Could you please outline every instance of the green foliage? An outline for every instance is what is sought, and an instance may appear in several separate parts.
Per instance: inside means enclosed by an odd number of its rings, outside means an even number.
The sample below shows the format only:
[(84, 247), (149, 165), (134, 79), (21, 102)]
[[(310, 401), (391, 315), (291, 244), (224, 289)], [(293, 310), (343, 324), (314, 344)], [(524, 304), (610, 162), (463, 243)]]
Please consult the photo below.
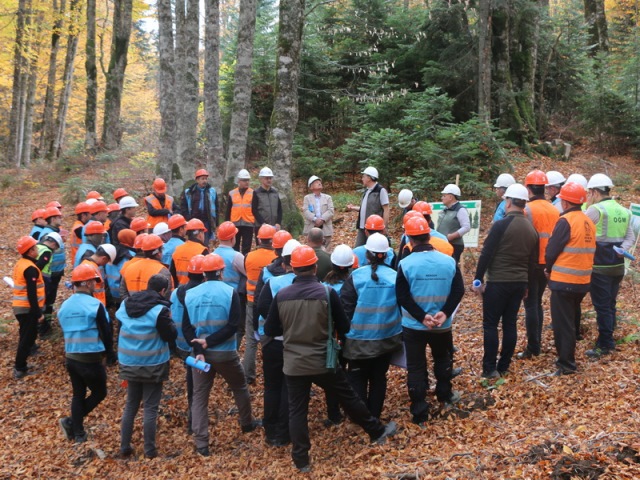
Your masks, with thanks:
[(333, 202), (335, 211), (345, 211), (347, 204), (359, 204), (361, 197), (359, 193), (355, 192), (339, 192), (332, 195)]
[(294, 238), (296, 238), (301, 235), (304, 225), (304, 220), (298, 209), (288, 211), (283, 214), (282, 227), (284, 229), (291, 233)]
[(65, 203), (75, 204), (79, 202), (85, 198), (86, 194), (84, 188), (82, 179), (78, 177), (69, 177), (60, 184), (60, 190), (62, 194)]
[(7, 174), (3, 174), (1, 175), (0, 176), (0, 189), (4, 190), (5, 189), (9, 187), (13, 182), (15, 178), (11, 175)]

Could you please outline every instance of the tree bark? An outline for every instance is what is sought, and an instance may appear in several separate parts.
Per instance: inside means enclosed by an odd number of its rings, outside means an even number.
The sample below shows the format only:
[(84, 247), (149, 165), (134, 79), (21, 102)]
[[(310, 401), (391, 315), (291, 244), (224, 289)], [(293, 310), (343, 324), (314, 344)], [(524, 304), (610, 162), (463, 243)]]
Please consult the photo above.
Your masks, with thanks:
[(97, 103), (98, 87), (97, 76), (96, 53), (96, 0), (87, 0), (87, 10), (86, 15), (87, 27), (85, 70), (87, 78), (86, 91), (85, 132), (85, 140), (84, 144), (85, 152), (90, 155), (95, 155), (97, 148)]
[(25, 81), (25, 73), (27, 65), (26, 58), (23, 51), (25, 40), (25, 19), (29, 5), (29, 0), (19, 0), (16, 21), (16, 41), (14, 47), (14, 62), (12, 97), (12, 103), (9, 120), (10, 137), (9, 138), (9, 146), (7, 156), (8, 161), (13, 162), (16, 166), (20, 167), (22, 145), (23, 137), (22, 133), (23, 123), (23, 113), (24, 97), (26, 88)]
[(609, 46), (607, 23), (604, 4), (604, 0), (584, 0), (584, 9), (585, 19), (588, 25), (590, 53), (593, 56), (600, 52), (608, 52)]
[(478, 65), (478, 115), (481, 120), (488, 124), (491, 118), (491, 77), (492, 54), (491, 48), (492, 28), (492, 0), (486, 0), (479, 3), (478, 22), (479, 20), (478, 45), (479, 60)]
[[(174, 50), (173, 21), (171, 7), (171, 0), (158, 0), (159, 39), (159, 105), (161, 118), (158, 172), (160, 176), (168, 181), (172, 192), (179, 191), (182, 185), (182, 179), (172, 177), (172, 169), (176, 154), (176, 97), (174, 80), (175, 76), (174, 63)], [(176, 180), (179, 184), (175, 184)]]
[(29, 48), (29, 70), (27, 78), (27, 90), (25, 98), (24, 128), (21, 157), (21, 164), (28, 167), (31, 163), (32, 143), (34, 108), (37, 85), (38, 63), (40, 48), (39, 36), (43, 19), (43, 12), (39, 8), (37, 16), (32, 12), (28, 17), (25, 25), (28, 30), (30, 38), (28, 42)]
[(102, 135), (102, 147), (108, 150), (116, 149), (120, 144), (122, 139), (122, 129), (120, 121), (121, 105), (128, 51), (132, 26), (132, 12), (133, 4), (132, 0), (114, 0), (113, 29), (110, 64), (108, 69), (105, 93), (104, 121)]

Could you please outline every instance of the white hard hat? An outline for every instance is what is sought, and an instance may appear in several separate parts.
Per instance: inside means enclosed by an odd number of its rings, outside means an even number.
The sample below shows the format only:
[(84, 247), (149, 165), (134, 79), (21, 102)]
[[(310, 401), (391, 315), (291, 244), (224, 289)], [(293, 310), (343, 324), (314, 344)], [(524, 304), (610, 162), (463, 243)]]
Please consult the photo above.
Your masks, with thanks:
[(354, 258), (353, 251), (348, 245), (343, 244), (336, 246), (331, 255), (331, 262), (335, 265), (342, 267), (348, 267), (352, 266), (354, 262)]
[(521, 184), (515, 183), (515, 184), (508, 186), (503, 197), (504, 198), (508, 198), (525, 200), (529, 200), (529, 194), (527, 188)]
[(115, 261), (116, 257), (116, 247), (111, 244), (103, 244), (98, 247), (98, 248), (102, 249), (105, 253), (107, 253), (110, 258), (110, 263), (114, 263), (112, 262)]
[(575, 173), (573, 174), (572, 174), (567, 178), (566, 183), (576, 183), (580, 185), (586, 189), (588, 184), (587, 180), (584, 176), (580, 174)]
[(259, 177), (273, 177), (274, 175), (272, 171), (269, 167), (265, 167), (261, 169), (259, 173)]
[(168, 232), (170, 232), (170, 230), (167, 223), (165, 222), (160, 222), (154, 226), (153, 231), (152, 233), (160, 236)]
[(606, 175), (601, 173), (597, 173), (592, 176), (589, 180), (587, 186), (588, 189), (595, 188), (612, 187), (614, 186), (611, 179)]
[(511, 174), (505, 173), (501, 173), (498, 177), (495, 184), (494, 183), (494, 188), (506, 188), (516, 183), (515, 179)]
[(402, 208), (406, 208), (410, 203), (413, 198), (413, 194), (411, 190), (407, 189), (402, 189), (398, 194), (398, 205)]
[(378, 171), (375, 167), (369, 166), (366, 168), (365, 168), (363, 172), (360, 173), (365, 174), (375, 179), (378, 179), (379, 177)]
[(447, 185), (446, 185), (441, 193), (444, 194), (451, 194), (457, 197), (461, 196), (461, 191), (460, 189), (457, 185), (453, 184), (449, 184)]
[(302, 246), (300, 242), (294, 239), (291, 239), (287, 241), (283, 247), (282, 252), (282, 256), (290, 256), (295, 248)]
[(251, 177), (249, 172), (245, 169), (241, 169), (238, 173), (237, 175), (237, 179), (240, 180), (250, 180)]
[(90, 198), (90, 199), (85, 200), (85, 203), (89, 204), (87, 205), (92, 205), (98, 201), (98, 200), (94, 198)]
[(126, 208), (138, 207), (139, 206), (136, 202), (133, 197), (129, 196), (125, 196), (120, 199), (119, 204), (119, 205), (121, 209)]
[(315, 175), (312, 175), (308, 180), (308, 187), (310, 187), (312, 183), (316, 181), (317, 180), (321, 180), (321, 178)]
[(50, 232), (46, 234), (42, 240), (45, 241), (49, 239), (55, 241), (57, 244), (59, 249), (60, 248), (64, 245), (62, 238), (59, 233), (55, 232)]
[(545, 185), (548, 186), (559, 186), (567, 181), (566, 180), (566, 179), (560, 172), (556, 171), (548, 171), (546, 173), (548, 181), (549, 182)]
[(365, 245), (365, 249), (371, 252), (376, 253), (386, 253), (389, 249), (389, 243), (387, 237), (379, 233), (374, 233), (369, 236), (367, 240)]

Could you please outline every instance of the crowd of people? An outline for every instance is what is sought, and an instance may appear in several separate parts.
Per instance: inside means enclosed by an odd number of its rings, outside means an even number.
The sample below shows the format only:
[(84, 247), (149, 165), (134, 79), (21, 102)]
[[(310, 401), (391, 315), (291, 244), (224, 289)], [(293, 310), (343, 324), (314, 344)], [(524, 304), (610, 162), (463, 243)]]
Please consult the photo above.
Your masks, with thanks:
[[(387, 389), (387, 373), (392, 363), (406, 365), (411, 421), (425, 427), (430, 417), (427, 345), (431, 349), (436, 399), (446, 407), (458, 403), (463, 394), (453, 389), (453, 380), (462, 370), (454, 367), (453, 320), (466, 289), (459, 265), (470, 223), (458, 185), (447, 184), (442, 191), (443, 212), (434, 220), (432, 206), (406, 190), (399, 191), (398, 204), (403, 210), (403, 234), (397, 252), (391, 248), (387, 228), (389, 224), (389, 193), (378, 181), (378, 170), (370, 166), (361, 173), (364, 192), (359, 205), (349, 204), (346, 209), (358, 212), (356, 244), (332, 246), (334, 206), (319, 177), (309, 177), (303, 208), (305, 245), (282, 228), (282, 206), (268, 166), (259, 171), (260, 188), (250, 188), (250, 173), (244, 169), (237, 173), (237, 187), (228, 193), (224, 222), (220, 217), (218, 195), (205, 169), (196, 170), (194, 184), (183, 192), (180, 203), (167, 194), (167, 183), (158, 177), (153, 183), (153, 192), (142, 200), (148, 216), (136, 217), (141, 205), (121, 187), (113, 192), (114, 203), (108, 205), (100, 193), (93, 191), (74, 208), (75, 220), (69, 232), (63, 229), (63, 206), (56, 200), (33, 212), (31, 234), (19, 238), (13, 280), (13, 308), (20, 327), (13, 374), (18, 381), (34, 372), (26, 360), (38, 350), (37, 337), (47, 338), (55, 317), (61, 327), (72, 394), (70, 414), (58, 421), (67, 440), (86, 442), (85, 418), (107, 396), (107, 365), (119, 365), (119, 375), (127, 385), (127, 398), (121, 420), (120, 457), (127, 458), (135, 452), (131, 442), (136, 413), (143, 404), (144, 456), (157, 457), (157, 417), (172, 353), (185, 360), (188, 424), (198, 454), (209, 457), (209, 398), (216, 374), (222, 377), (232, 392), (243, 434), (263, 426), (267, 445), (278, 448), (292, 443), (293, 465), (302, 472), (310, 470), (308, 408), (313, 383), (326, 391), (327, 425), (338, 425), (346, 417), (363, 428), (373, 442), (383, 443), (397, 431), (395, 422), (381, 423)], [(575, 350), (580, 334), (581, 302), (588, 291), (597, 314), (598, 340), (585, 355), (596, 360), (615, 351), (616, 299), (625, 268), (623, 255), (635, 245), (630, 212), (611, 197), (612, 180), (601, 172), (590, 177), (533, 170), (521, 184), (505, 172), (494, 184), (500, 200), (478, 261), (471, 290), (482, 298), (484, 343), (482, 378), (494, 379), (508, 374), (517, 343), (517, 314), (524, 301), (527, 345), (516, 357), (524, 361), (541, 354), (543, 319), (542, 296), (548, 285), (551, 294), (551, 316), (557, 357), (555, 375), (573, 374), (577, 369)], [(261, 372), (264, 386), (264, 411), (260, 421), (253, 414), (249, 389)], [(58, 290), (67, 265), (74, 265), (67, 285), (74, 291), (55, 311)], [(262, 366), (256, 361), (258, 348), (262, 349)]]

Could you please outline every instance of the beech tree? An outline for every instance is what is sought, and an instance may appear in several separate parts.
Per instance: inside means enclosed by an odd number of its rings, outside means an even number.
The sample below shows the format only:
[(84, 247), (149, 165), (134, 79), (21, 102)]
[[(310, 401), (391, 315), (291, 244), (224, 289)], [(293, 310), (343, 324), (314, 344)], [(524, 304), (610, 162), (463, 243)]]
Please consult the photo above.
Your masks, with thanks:
[(85, 127), (85, 151), (90, 154), (95, 154), (97, 147), (97, 132), (96, 128), (98, 87), (97, 78), (96, 53), (96, 0), (87, 0), (86, 24), (87, 28), (85, 54), (85, 70), (87, 79), (86, 92)]
[[(159, 40), (158, 44), (159, 62), (159, 104), (161, 120), (160, 125), (160, 136), (158, 170), (159, 175), (170, 183), (174, 180), (172, 176), (172, 167), (176, 157), (176, 102), (175, 85), (173, 20), (171, 9), (171, 0), (158, 0), (157, 6), (158, 10)], [(175, 192), (182, 187), (181, 181), (179, 185), (172, 184)]]

